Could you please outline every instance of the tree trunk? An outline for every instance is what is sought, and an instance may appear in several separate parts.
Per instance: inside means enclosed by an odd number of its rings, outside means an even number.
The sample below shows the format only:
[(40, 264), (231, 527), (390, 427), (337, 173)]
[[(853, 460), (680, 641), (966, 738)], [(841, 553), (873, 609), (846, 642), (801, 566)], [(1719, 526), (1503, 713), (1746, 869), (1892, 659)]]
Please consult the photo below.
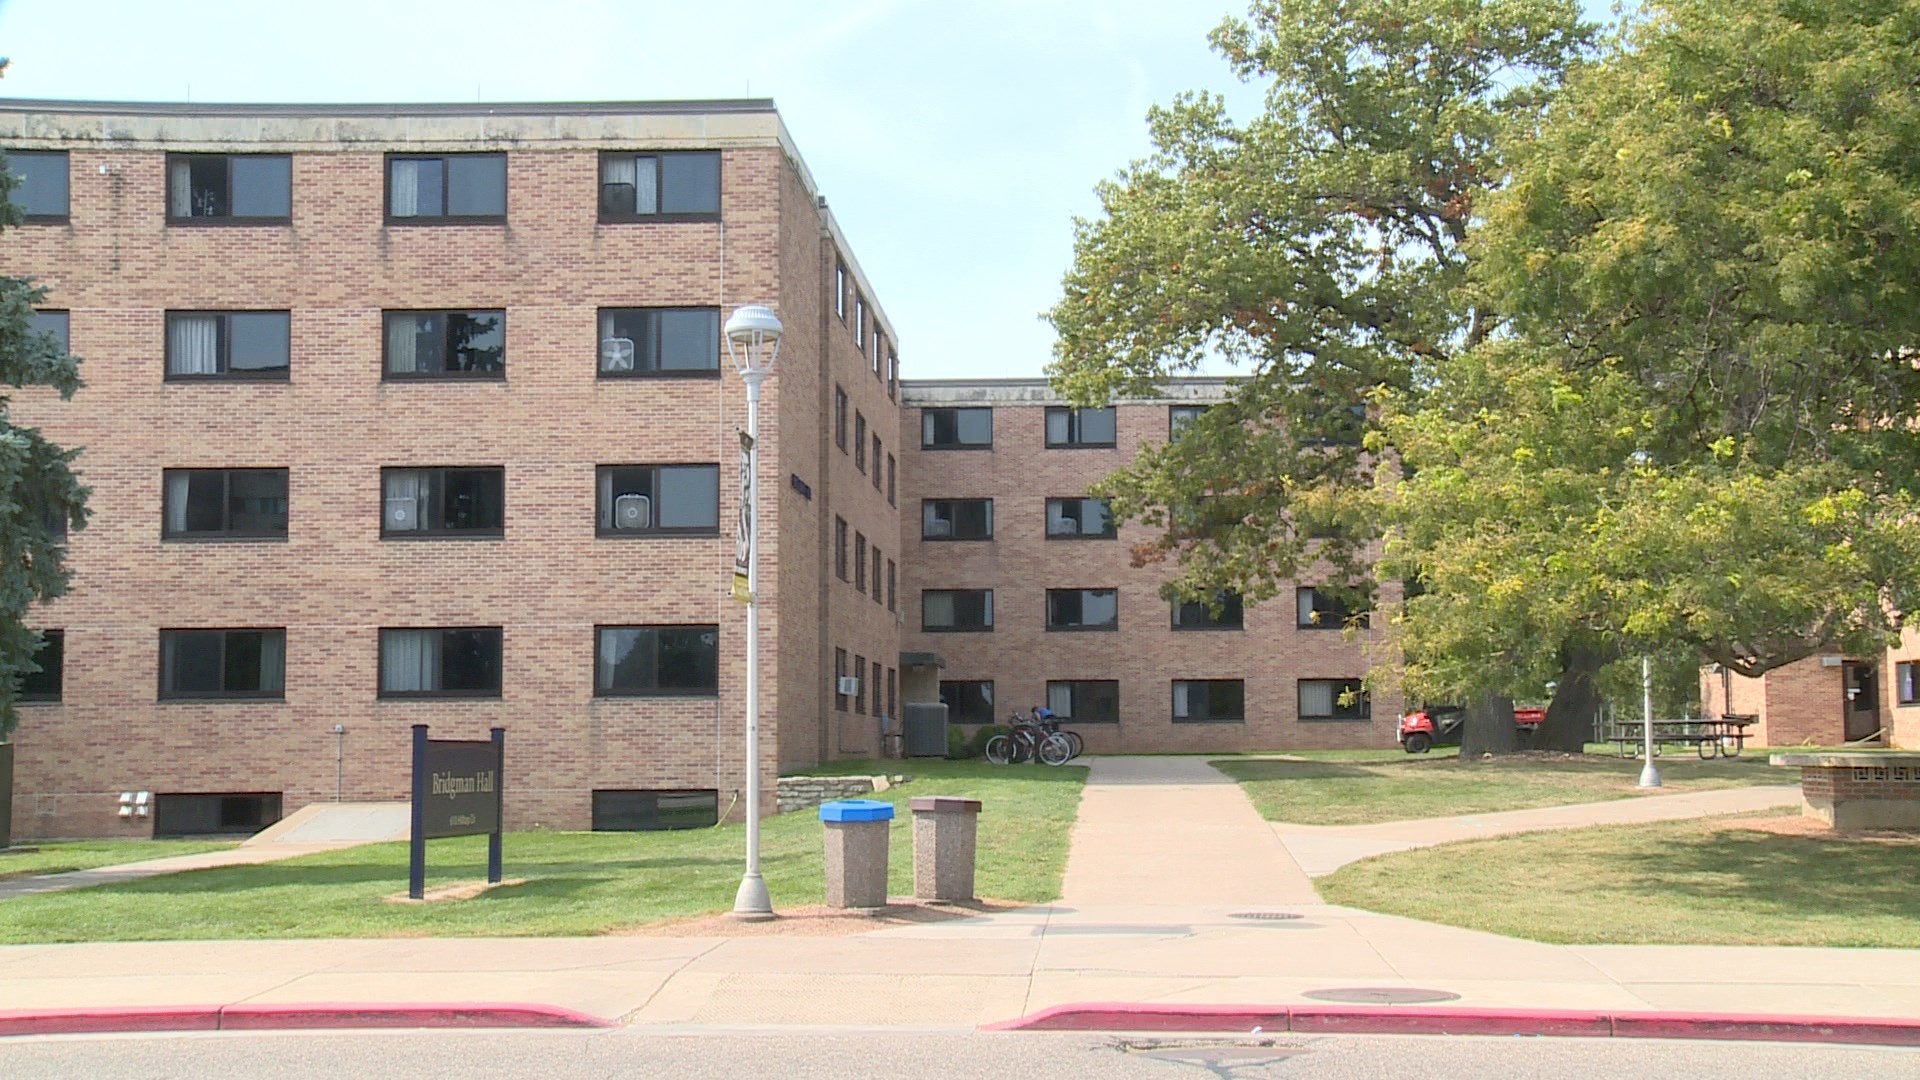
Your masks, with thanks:
[(1601, 701), (1594, 680), (1611, 657), (1606, 651), (1582, 645), (1570, 644), (1561, 649), (1562, 669), (1544, 719), (1533, 739), (1533, 749), (1580, 753), (1592, 736), (1594, 720)]
[(1464, 760), (1476, 760), (1484, 754), (1507, 754), (1516, 751), (1518, 744), (1512, 698), (1508, 696), (1486, 695), (1469, 704), (1464, 715), (1460, 756)]

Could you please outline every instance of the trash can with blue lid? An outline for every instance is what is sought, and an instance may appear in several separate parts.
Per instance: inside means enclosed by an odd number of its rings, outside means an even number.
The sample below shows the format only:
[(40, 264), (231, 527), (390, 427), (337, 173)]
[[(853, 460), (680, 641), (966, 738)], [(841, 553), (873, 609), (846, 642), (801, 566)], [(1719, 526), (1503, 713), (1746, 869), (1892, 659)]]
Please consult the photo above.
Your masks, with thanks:
[(836, 908), (881, 908), (887, 903), (888, 851), (894, 805), (886, 801), (859, 799), (822, 803), (819, 809), (825, 835), (826, 904)]

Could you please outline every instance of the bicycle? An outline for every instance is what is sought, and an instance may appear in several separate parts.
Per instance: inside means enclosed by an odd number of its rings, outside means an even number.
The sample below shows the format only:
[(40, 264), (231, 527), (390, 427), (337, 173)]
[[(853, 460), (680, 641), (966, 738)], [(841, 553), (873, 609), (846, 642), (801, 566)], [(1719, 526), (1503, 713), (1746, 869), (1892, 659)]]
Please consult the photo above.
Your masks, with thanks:
[(1042, 708), (1036, 708), (1032, 719), (1016, 711), (1009, 719), (1011, 731), (990, 738), (984, 749), (986, 760), (993, 764), (1012, 764), (1035, 760), (1051, 766), (1060, 766), (1078, 755), (1081, 744), (1078, 734), (1062, 731), (1050, 712)]

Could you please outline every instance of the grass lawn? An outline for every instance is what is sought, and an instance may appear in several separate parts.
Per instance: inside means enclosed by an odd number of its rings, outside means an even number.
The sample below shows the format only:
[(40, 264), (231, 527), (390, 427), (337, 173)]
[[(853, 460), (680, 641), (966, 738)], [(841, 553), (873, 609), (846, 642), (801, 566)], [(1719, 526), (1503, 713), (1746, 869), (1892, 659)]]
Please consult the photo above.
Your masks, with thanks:
[(14, 850), (0, 850), (0, 880), (48, 874), (53, 874), (225, 849), (237, 846), (237, 841), (164, 840), (109, 840), (24, 842)]
[[(0, 943), (287, 937), (592, 935), (670, 917), (730, 910), (744, 861), (744, 826), (718, 828), (656, 833), (514, 833), (504, 837), (504, 876), (527, 879), (524, 885), (496, 889), (476, 899), (424, 905), (390, 904), (383, 899), (406, 890), (408, 847), (405, 843), (373, 845), (263, 865), (181, 873), (129, 883), (0, 901)], [(908, 773), (914, 781), (877, 796), (900, 805), (891, 835), (891, 891), (911, 894), (911, 823), (905, 800), (917, 795), (962, 795), (982, 799), (976, 887), (980, 897), (1037, 902), (1057, 898), (1086, 769), (995, 766), (972, 762), (918, 761), (867, 763), (837, 769), (857, 773)], [(822, 827), (814, 810), (770, 818), (762, 824), (762, 870), (777, 909), (824, 902)], [(485, 878), (485, 836), (430, 842), (427, 886)]]
[[(1454, 756), (1408, 755), (1398, 751), (1346, 751), (1303, 754), (1304, 761), (1225, 757), (1212, 763), (1239, 782), (1265, 819), (1301, 824), (1344, 825), (1480, 813), (1637, 797), (1641, 762), (1592, 751), (1579, 759), (1524, 758), (1464, 761)], [(1764, 754), (1752, 753), (1739, 758), (1707, 761), (1674, 753), (1657, 759), (1664, 785), (1656, 793), (1675, 793), (1737, 786), (1797, 783), (1796, 771), (1769, 768)]]
[(1327, 902), (1551, 943), (1797, 945), (1920, 948), (1920, 837), (1865, 839), (1775, 834), (1737, 826), (1738, 817), (1536, 833), (1450, 844), (1366, 859), (1315, 882)]

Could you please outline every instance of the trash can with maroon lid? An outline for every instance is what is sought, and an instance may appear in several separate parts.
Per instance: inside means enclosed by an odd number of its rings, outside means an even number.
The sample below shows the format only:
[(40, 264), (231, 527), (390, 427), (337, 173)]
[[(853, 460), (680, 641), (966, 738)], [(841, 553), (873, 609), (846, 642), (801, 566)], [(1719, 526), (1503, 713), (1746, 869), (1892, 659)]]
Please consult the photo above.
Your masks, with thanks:
[(861, 799), (822, 803), (819, 810), (825, 833), (826, 904), (834, 908), (881, 908), (887, 903), (888, 856), (889, 835), (895, 808), (890, 802)]
[(917, 899), (953, 902), (974, 900), (977, 821), (982, 805), (978, 800), (945, 796), (926, 796), (910, 799), (910, 807), (913, 817), (914, 867), (914, 894)]

